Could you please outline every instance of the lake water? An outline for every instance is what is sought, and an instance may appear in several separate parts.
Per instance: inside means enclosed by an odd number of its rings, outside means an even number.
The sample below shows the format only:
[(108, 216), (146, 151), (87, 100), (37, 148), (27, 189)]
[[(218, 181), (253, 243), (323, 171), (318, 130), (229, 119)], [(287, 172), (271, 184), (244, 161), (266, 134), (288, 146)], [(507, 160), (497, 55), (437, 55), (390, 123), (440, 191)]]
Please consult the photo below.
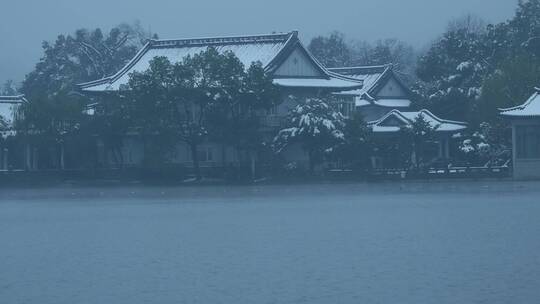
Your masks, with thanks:
[(333, 184), (289, 186), (193, 187), (157, 187), (85, 188), (71, 187), (29, 190), (0, 188), (0, 303), (126, 303), (423, 303), (540, 303), (540, 183), (486, 182), (445, 183)]

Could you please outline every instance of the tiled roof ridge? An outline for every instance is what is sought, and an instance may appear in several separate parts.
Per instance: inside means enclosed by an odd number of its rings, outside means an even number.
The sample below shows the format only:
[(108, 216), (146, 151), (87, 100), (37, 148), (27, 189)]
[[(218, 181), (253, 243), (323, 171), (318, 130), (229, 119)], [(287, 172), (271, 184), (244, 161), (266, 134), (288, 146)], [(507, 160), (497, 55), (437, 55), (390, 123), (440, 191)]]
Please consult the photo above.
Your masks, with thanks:
[(232, 44), (253, 43), (276, 42), (288, 40), (291, 36), (298, 36), (298, 30), (286, 33), (280, 33), (256, 35), (233, 36), (213, 37), (186, 38), (176, 39), (153, 39), (149, 40), (150, 47), (178, 47), (198, 45), (215, 45)]

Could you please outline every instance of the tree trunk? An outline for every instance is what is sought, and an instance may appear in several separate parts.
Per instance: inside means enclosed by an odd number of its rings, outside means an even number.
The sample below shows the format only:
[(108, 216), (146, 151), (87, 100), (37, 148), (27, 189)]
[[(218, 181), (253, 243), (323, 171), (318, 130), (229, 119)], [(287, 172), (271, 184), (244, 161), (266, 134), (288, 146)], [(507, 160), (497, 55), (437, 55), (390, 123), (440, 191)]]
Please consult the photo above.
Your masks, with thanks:
[(226, 166), (226, 148), (225, 144), (221, 144), (221, 152), (222, 156), (221, 154), (222, 159), (221, 164), (222, 162), (222, 168), (225, 168)]
[(417, 148), (416, 144), (413, 143), (413, 145), (411, 157), (411, 161), (414, 168), (418, 168), (417, 152)]
[(25, 148), (25, 167), (27, 171), (31, 171), (34, 169), (32, 165), (32, 151), (31, 147), (29, 143), (26, 143)]
[(309, 162), (309, 170), (311, 175), (313, 175), (315, 170), (315, 158), (314, 151), (309, 150), (311, 151), (308, 152)]
[(255, 153), (252, 151), (250, 151), (250, 155), (251, 165), (251, 176), (252, 180), (255, 180), (256, 176), (256, 164)]
[(35, 146), (32, 150), (32, 170), (38, 170), (39, 165), (39, 161), (38, 148), (35, 148)]
[(198, 145), (196, 144), (190, 144), (191, 151), (194, 170), (195, 176), (197, 181), (199, 181), (202, 179), (199, 162), (197, 150)]
[(62, 170), (65, 170), (65, 147), (63, 141), (60, 145), (60, 161), (59, 159), (60, 165), (59, 163), (61, 171)]
[(122, 147), (116, 147), (117, 151), (119, 158), (118, 156), (119, 161), (119, 165), (120, 169), (123, 169), (124, 167), (124, 156), (122, 152)]
[(6, 170), (7, 172), (8, 168), (8, 153), (9, 151), (7, 147), (0, 147), (0, 157), (1, 161), (0, 165), (0, 169)]
[(148, 167), (150, 162), (149, 158), (148, 143), (148, 138), (147, 140), (146, 136), (142, 136), (143, 150), (143, 167)]
[(118, 169), (123, 169), (124, 161), (122, 152), (121, 147), (119, 147), (115, 145), (114, 145), (108, 149), (112, 152), (111, 153), (113, 156), (115, 164)]

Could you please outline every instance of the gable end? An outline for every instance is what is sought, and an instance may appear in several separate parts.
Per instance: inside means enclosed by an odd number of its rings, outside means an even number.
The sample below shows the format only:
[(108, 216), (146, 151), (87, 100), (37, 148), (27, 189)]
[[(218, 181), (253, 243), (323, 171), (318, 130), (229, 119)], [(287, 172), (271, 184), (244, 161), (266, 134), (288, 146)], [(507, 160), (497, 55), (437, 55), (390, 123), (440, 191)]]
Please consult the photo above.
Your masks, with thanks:
[(323, 78), (328, 79), (329, 77), (327, 72), (305, 48), (298, 39), (295, 43), (291, 44), (289, 48), (284, 50), (276, 59), (276, 61), (272, 63), (274, 67), (269, 70), (275, 78), (295, 78), (299, 77), (306, 78)]

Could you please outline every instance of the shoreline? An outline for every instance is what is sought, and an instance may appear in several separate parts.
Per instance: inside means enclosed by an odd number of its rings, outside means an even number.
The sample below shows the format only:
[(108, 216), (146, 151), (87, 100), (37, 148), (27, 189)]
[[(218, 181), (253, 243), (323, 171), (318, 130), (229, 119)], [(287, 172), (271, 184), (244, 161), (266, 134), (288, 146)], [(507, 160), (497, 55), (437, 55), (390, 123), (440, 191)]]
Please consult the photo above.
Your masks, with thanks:
[(119, 187), (139, 185), (139, 186), (190, 187), (225, 186), (251, 186), (274, 185), (294, 185), (327, 184), (369, 184), (410, 183), (414, 184), (419, 183), (437, 183), (460, 182), (514, 182), (540, 181), (534, 179), (522, 180), (518, 180), (511, 177), (439, 177), (429, 178), (413, 177), (401, 178), (397, 177), (391, 178), (377, 178), (361, 176), (355, 177), (338, 178), (325, 176), (312, 176), (298, 177), (276, 178), (269, 177), (252, 180), (231, 180), (220, 178), (203, 178), (197, 181), (193, 178), (182, 179), (166, 178), (64, 178), (57, 175), (34, 177), (17, 178), (11, 179), (9, 174), (3, 175), (0, 172), (0, 189), (5, 188), (42, 188), (64, 186), (95, 187)]
[(440, 179), (425, 181), (414, 180), (371, 182), (337, 181), (308, 181), (301, 183), (282, 183), (204, 184), (200, 183), (180, 184), (163, 183), (159, 184), (95, 182), (90, 183), (68, 182), (43, 185), (6, 185), (0, 186), (0, 202), (9, 201), (29, 201), (45, 199), (56, 200), (103, 200), (116, 199), (139, 200), (201, 200), (207, 198), (218, 198), (223, 196), (246, 197), (255, 199), (271, 196), (277, 199), (285, 197), (294, 197), (300, 195), (315, 197), (325, 196), (329, 193), (340, 193), (345, 197), (356, 197), (360, 198), (381, 195), (395, 196), (435, 194), (444, 192), (459, 195), (471, 195), (484, 194), (488, 192), (495, 193), (518, 195), (522, 193), (540, 192), (540, 181), (517, 181), (510, 179), (455, 180)]

